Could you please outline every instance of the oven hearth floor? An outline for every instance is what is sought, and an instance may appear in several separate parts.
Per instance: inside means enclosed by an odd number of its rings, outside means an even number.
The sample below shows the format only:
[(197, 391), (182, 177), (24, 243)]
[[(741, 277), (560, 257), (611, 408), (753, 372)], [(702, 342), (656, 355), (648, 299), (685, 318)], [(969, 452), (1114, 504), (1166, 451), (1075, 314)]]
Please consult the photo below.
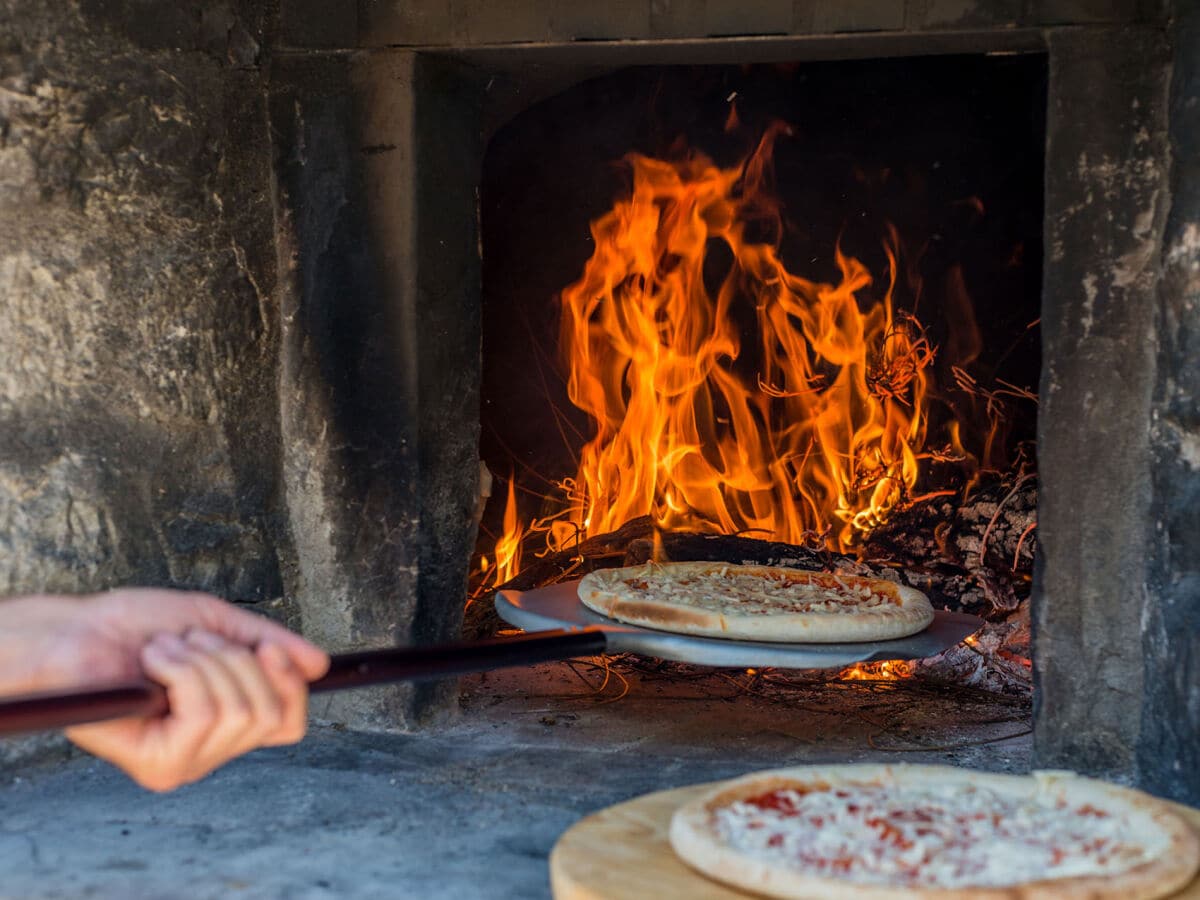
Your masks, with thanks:
[(319, 726), (300, 746), (259, 751), (226, 767), (206, 780), (167, 795), (145, 793), (107, 766), (82, 755), (4, 772), (0, 789), (0, 898), (49, 898), (533, 898), (549, 896), (546, 857), (559, 834), (585, 814), (643, 793), (788, 764), (837, 761), (940, 762), (998, 771), (1026, 772), (1030, 758), (1029, 704), (967, 690), (873, 683), (783, 686), (741, 673), (670, 666), (665, 672), (616, 667), (630, 689), (614, 673), (600, 693), (603, 671), (581, 663), (544, 665), (465, 679), (463, 715), (447, 725), (415, 734), (365, 734)]

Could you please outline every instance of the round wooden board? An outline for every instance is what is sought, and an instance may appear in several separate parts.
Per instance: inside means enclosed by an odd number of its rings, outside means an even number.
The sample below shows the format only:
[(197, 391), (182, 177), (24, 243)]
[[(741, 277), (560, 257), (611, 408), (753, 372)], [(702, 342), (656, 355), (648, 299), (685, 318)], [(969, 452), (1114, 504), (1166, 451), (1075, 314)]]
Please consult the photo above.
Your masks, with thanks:
[[(689, 900), (744, 900), (753, 896), (721, 885), (691, 870), (675, 856), (668, 839), (669, 821), (676, 808), (718, 784), (712, 783), (652, 793), (602, 810), (579, 821), (561, 836), (550, 855), (551, 884), (554, 900), (642, 900), (653, 897), (685, 897)], [(1200, 876), (1187, 887), (1172, 896), (1172, 900), (1200, 900)], [(1173, 804), (1170, 805), (1200, 831), (1200, 810)]]

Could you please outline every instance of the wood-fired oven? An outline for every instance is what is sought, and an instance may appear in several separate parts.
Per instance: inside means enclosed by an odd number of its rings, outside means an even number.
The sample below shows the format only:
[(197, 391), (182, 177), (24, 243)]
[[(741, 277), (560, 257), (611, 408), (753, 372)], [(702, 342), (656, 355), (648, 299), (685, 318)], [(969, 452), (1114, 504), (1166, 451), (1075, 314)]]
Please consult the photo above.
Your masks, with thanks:
[[(347, 7), (283, 0), (270, 12), (234, 4), (135, 14), (132, 4), (81, 4), (71, 40), (109, 42), (106, 69), (38, 93), (38, 72), (75, 72), (37, 25), (1, 99), (5, 134), (40, 147), (27, 164), (0, 146), (13, 208), (38, 197), (0, 277), (13, 300), (0, 315), (0, 353), (27, 361), (0, 385), (2, 508), (14, 523), (1, 570), (11, 590), (78, 589), (134, 580), (211, 589), (288, 619), (330, 650), (454, 640), (503, 628), (487, 615), (493, 589), (525, 571), (558, 578), (593, 539), (593, 565), (663, 553), (694, 559), (696, 534), (714, 535), (732, 561), (808, 554), (920, 581), (941, 604), (990, 617), (992, 681), (1032, 692), (1035, 763), (1125, 778), (1178, 799), (1200, 800), (1200, 573), (1197, 293), (1200, 289), (1200, 17), (1187, 2), (689, 2), (361, 3)], [(736, 242), (714, 225), (703, 247), (685, 246), (686, 229), (643, 236), (659, 272), (692, 267), (694, 289), (723, 310), (740, 349), (717, 348), (710, 366), (751, 400), (706, 388), (686, 486), (659, 484), (602, 528), (584, 522), (628, 500), (586, 491), (581, 451), (599, 430), (567, 382), (610, 375), (572, 370), (563, 315), (603, 243), (596, 223), (657, 173), (682, 190), (729, 172), (728, 192), (703, 208), (738, 222)], [(841, 425), (804, 424), (837, 378), (843, 345), (789, 373), (785, 337), (763, 338), (774, 281), (757, 268), (767, 256), (818, 294), (853, 288), (868, 375)], [(435, 682), (323, 699), (317, 713), (359, 727), (417, 727), (456, 707), (456, 685)], [(740, 490), (721, 450), (741, 418), (747, 484), (772, 466), (791, 467), (777, 484)], [(830, 434), (857, 431), (872, 402), (892, 424), (851, 453)], [(167, 79), (156, 59), (182, 45), (204, 59)], [(495, 548), (503, 535), (524, 540), (522, 568)], [(710, 465), (708, 501), (695, 488), (699, 464)], [(601, 318), (593, 309), (578, 323), (584, 336)], [(659, 446), (643, 432), (629, 446)]]

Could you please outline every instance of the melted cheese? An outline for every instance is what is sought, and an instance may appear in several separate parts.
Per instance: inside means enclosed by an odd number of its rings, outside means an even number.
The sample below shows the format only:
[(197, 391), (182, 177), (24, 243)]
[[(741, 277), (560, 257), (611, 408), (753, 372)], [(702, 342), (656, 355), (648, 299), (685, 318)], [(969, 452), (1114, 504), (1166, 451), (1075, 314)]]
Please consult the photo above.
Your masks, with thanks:
[(1048, 791), (1015, 797), (972, 785), (880, 786), (873, 783), (807, 791), (784, 789), (714, 810), (710, 822), (723, 842), (748, 856), (814, 876), (833, 877), (866, 884), (940, 888), (996, 887), (1071, 876), (1115, 874), (1147, 861), (1167, 849), (1169, 837), (1146, 815), (1068, 803)]
[[(873, 591), (867, 584), (849, 584), (831, 575), (816, 575), (810, 580), (793, 577), (749, 573), (736, 568), (724, 567), (704, 574), (679, 572), (666, 568), (647, 569), (644, 574), (624, 578), (622, 583), (640, 600), (660, 601), (707, 610), (723, 615), (776, 615), (783, 613), (843, 614), (897, 605), (897, 601), (888, 595)], [(820, 579), (828, 579), (834, 583), (828, 586), (821, 583)]]

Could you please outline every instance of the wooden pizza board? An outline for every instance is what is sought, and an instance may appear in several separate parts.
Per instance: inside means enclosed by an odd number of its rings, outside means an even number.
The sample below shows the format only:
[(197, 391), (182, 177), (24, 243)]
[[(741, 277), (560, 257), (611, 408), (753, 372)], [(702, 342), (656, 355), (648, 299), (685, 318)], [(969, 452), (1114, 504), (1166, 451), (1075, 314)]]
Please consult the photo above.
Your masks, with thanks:
[[(579, 821), (560, 837), (550, 856), (551, 883), (554, 900), (644, 900), (648, 898), (686, 897), (690, 900), (744, 900), (753, 896), (722, 885), (693, 871), (676, 857), (667, 838), (671, 814), (681, 805), (714, 787), (714, 783), (656, 792), (602, 810)], [(1172, 896), (1172, 900), (1200, 900), (1200, 877)], [(1200, 810), (1174, 804), (1170, 805), (1200, 831)]]

